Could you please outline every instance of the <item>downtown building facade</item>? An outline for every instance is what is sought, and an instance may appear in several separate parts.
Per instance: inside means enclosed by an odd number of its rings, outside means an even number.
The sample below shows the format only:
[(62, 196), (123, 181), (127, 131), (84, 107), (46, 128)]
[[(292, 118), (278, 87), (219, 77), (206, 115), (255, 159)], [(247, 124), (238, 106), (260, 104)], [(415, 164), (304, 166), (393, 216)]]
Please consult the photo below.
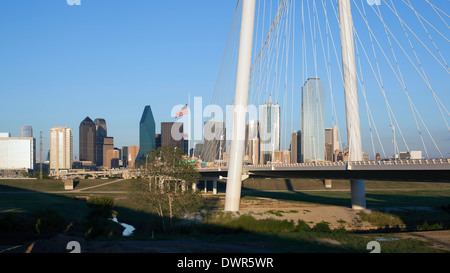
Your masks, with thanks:
[(132, 169), (136, 167), (135, 162), (136, 164), (136, 158), (138, 157), (139, 151), (139, 147), (137, 146), (124, 146), (122, 149), (122, 157), (123, 167), (127, 168), (128, 169)]
[(339, 147), (338, 127), (336, 126), (331, 127), (333, 128), (325, 128), (325, 160), (334, 162), (337, 161), (337, 151), (339, 151)]
[(30, 170), (34, 169), (36, 150), (36, 140), (32, 137), (11, 137), (11, 133), (0, 133), (0, 170)]
[(301, 156), (301, 130), (294, 132), (291, 135), (291, 163), (302, 163), (300, 162)]
[(253, 165), (257, 165), (259, 164), (260, 156), (260, 147), (259, 126), (259, 121), (257, 120), (249, 120), (247, 127), (246, 133), (246, 150), (247, 162)]
[(324, 128), (325, 120), (325, 89), (323, 84), (319, 78), (309, 78), (302, 87), (302, 110), (301, 133), (301, 163), (324, 161), (325, 159), (325, 126)]
[(184, 132), (183, 123), (179, 122), (162, 122), (161, 125), (161, 132), (160, 136), (161, 142), (160, 146), (169, 146), (184, 151)]
[(222, 161), (224, 158), (224, 154), (226, 151), (227, 142), (226, 144), (226, 133), (225, 122), (211, 120), (204, 122), (203, 134), (204, 136), (203, 148), (202, 151), (202, 155), (201, 157), (203, 161), (209, 162)]

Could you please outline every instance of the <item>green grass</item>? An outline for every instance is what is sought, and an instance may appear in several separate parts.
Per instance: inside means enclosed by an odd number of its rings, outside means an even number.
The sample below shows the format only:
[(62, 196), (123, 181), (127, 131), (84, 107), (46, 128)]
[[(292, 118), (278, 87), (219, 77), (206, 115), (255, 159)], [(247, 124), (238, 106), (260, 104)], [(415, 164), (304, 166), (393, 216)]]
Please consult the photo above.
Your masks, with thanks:
[(361, 212), (358, 214), (363, 221), (367, 221), (374, 225), (378, 226), (380, 228), (397, 228), (416, 231), (450, 229), (450, 214), (442, 209), (437, 208), (429, 210), (427, 209), (423, 210), (419, 209), (409, 210), (396, 210), (391, 212), (379, 211), (373, 211), (370, 213)]

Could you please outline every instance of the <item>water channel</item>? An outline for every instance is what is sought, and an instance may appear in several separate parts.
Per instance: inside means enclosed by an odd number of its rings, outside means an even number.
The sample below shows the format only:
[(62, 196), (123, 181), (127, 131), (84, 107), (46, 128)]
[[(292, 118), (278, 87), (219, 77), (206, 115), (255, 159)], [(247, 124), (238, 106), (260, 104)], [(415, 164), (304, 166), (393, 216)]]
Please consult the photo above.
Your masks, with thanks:
[(116, 219), (118, 218), (112, 218), (111, 220), (123, 226), (125, 229), (122, 234), (122, 236), (123, 236), (127, 237), (132, 235), (135, 229), (133, 226), (123, 223), (121, 223)]

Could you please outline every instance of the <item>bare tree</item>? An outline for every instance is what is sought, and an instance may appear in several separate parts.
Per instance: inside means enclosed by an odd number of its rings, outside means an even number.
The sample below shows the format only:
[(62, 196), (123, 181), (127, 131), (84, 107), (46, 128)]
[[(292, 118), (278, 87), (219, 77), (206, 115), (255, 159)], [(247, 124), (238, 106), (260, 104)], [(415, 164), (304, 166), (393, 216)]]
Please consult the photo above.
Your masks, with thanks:
[(196, 182), (200, 175), (195, 169), (195, 166), (189, 164), (187, 157), (180, 149), (173, 148), (169, 146), (164, 146), (150, 152), (145, 160), (145, 164), (142, 164), (143, 168), (143, 178), (135, 181), (130, 191), (132, 200), (140, 207), (147, 206), (161, 218), (163, 229), (165, 233), (167, 229), (165, 221), (165, 218), (169, 218), (169, 228), (173, 229), (173, 221), (174, 217), (181, 216), (187, 212), (191, 212), (199, 209), (203, 204), (203, 198), (201, 194), (192, 190), (192, 184)]

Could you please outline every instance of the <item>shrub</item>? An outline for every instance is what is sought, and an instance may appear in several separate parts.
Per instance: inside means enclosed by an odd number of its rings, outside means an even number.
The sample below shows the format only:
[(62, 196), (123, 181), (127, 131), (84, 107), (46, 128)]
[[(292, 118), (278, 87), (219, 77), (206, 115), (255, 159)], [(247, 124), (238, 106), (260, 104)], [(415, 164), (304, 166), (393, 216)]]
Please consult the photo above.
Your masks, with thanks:
[(296, 231), (301, 232), (305, 232), (310, 231), (310, 228), (306, 222), (300, 219), (297, 222), (297, 224)]
[(400, 217), (396, 215), (381, 211), (374, 211), (368, 214), (361, 212), (360, 211), (359, 215), (363, 221), (367, 221), (380, 227), (386, 226), (390, 227), (404, 225), (404, 223)]
[(101, 197), (97, 197), (91, 198), (87, 200), (87, 204), (90, 209), (90, 212), (88, 218), (93, 217), (98, 218), (96, 217), (105, 218), (110, 218), (112, 215), (114, 204), (115, 206), (114, 201), (112, 198), (104, 196), (99, 196)]
[(313, 232), (330, 233), (331, 231), (331, 227), (330, 229), (329, 223), (323, 221), (321, 222), (316, 224), (312, 229)]
[(333, 229), (333, 233), (345, 233), (347, 232), (344, 226), (340, 226), (340, 227)]
[(88, 229), (85, 235), (89, 238), (95, 238), (101, 236), (110, 236), (114, 234), (114, 227), (115, 223), (108, 219), (111, 218), (113, 213), (114, 202), (113, 198), (101, 196), (88, 199), (87, 204), (90, 210), (89, 214), (87, 216), (87, 221)]
[[(296, 231), (296, 227), (293, 221), (283, 220), (279, 220), (271, 218), (265, 219), (257, 219), (252, 216), (248, 215), (242, 215), (235, 219), (231, 214), (227, 213), (218, 213), (213, 216), (208, 217), (205, 221), (205, 223), (201, 228), (203, 232), (223, 233), (255, 232), (263, 233), (272, 232), (292, 232)], [(208, 226), (213, 226), (213, 228), (208, 228)]]
[(55, 210), (46, 208), (47, 209), (41, 209), (35, 212), (35, 229), (38, 235), (40, 235), (57, 232), (63, 229), (64, 227), (65, 219), (56, 211)]
[(443, 229), (443, 228), (442, 224), (438, 223), (436, 223), (432, 225), (430, 225), (426, 222), (425, 222), (421, 225), (416, 226), (416, 230), (419, 231), (428, 231), (439, 230)]

